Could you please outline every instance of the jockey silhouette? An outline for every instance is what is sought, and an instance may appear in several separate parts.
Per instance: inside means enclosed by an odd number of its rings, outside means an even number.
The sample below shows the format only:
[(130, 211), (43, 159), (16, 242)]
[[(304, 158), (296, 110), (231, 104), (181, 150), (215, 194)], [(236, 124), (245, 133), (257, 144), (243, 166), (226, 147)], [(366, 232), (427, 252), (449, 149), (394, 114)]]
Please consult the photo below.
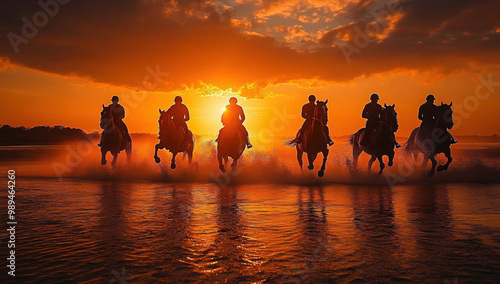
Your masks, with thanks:
[[(249, 140), (247, 129), (242, 125), (245, 120), (245, 115), (242, 107), (237, 104), (237, 100), (234, 96), (229, 99), (229, 105), (227, 105), (222, 115), (221, 120), (222, 124), (225, 126), (223, 129), (228, 126), (231, 127), (235, 127), (239, 132), (245, 136), (246, 140), (247, 148), (252, 148), (252, 145)], [(219, 137), (222, 130), (222, 128), (219, 132)], [(218, 141), (218, 137), (216, 141)]]
[[(299, 141), (301, 141), (303, 136), (305, 132), (310, 126), (312, 124), (316, 103), (315, 105), (316, 98), (313, 94), (308, 97), (309, 103), (308, 103), (302, 106), (302, 116), (305, 120), (302, 126), (299, 130), (295, 138)], [(324, 124), (323, 130), (325, 135), (327, 139), (327, 143), (331, 146), (335, 143), (331, 140), (329, 133), (329, 129), (327, 125), (326, 126), (327, 120)]]
[[(113, 121), (116, 126), (121, 130), (124, 135), (124, 138), (130, 142), (132, 141), (127, 127), (123, 121), (122, 119), (125, 117), (125, 111), (123, 107), (119, 103), (118, 105), (119, 100), (118, 96), (114, 95), (111, 100), (113, 102), (108, 107), (112, 108), (111, 109)], [(101, 136), (101, 140), (97, 146), (101, 146), (102, 142), (102, 134)]]
[[(167, 111), (167, 113), (168, 117), (172, 118), (173, 121), (175, 125), (183, 129), (183, 130), (185, 134), (185, 141), (190, 139), (189, 138), (189, 131), (187, 126), (186, 121), (189, 121), (190, 118), (188, 108), (183, 104), (182, 103), (182, 97), (178, 96), (176, 96), (174, 100), (175, 104), (170, 107)], [(160, 139), (161, 138), (159, 134), (158, 139)]]
[[(370, 96), (371, 103), (366, 104), (362, 112), (362, 118), (367, 119), (365, 128), (365, 132), (362, 140), (359, 144), (363, 146), (366, 146), (371, 136), (376, 129), (378, 125), (378, 123), (382, 120), (381, 116), (383, 108), (378, 102), (379, 98), (378, 94), (375, 93)], [(393, 139), (396, 146), (398, 149), (400, 146), (396, 140), (393, 132)]]
[[(435, 99), (434, 95), (430, 94), (426, 98), (426, 103), (422, 104), (419, 108), (418, 119), (422, 121), (420, 127), (423, 137), (426, 138), (431, 137), (431, 133), (435, 122), (437, 117), (438, 107), (434, 103)], [(446, 132), (450, 139), (452, 144), (459, 142), (454, 139), (452, 135), (446, 129)]]

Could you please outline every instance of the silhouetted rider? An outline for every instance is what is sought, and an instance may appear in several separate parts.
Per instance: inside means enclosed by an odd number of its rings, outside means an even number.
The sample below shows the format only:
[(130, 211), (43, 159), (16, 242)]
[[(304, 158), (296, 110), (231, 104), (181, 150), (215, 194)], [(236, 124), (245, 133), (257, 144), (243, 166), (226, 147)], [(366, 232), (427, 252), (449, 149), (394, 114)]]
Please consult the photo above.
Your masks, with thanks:
[[(176, 126), (182, 128), (185, 134), (185, 141), (190, 139), (189, 138), (189, 130), (186, 121), (189, 121), (190, 118), (189, 113), (187, 106), (182, 103), (182, 97), (178, 96), (176, 96), (174, 100), (175, 104), (170, 107), (166, 112), (167, 116), (171, 118)], [(157, 138), (160, 139), (160, 136)]]
[(430, 133), (435, 123), (438, 109), (438, 107), (434, 104), (435, 98), (432, 94), (429, 94), (426, 98), (426, 103), (422, 104), (419, 108), (418, 115), (418, 119), (422, 121), (420, 127), (421, 130), (425, 137), (429, 137), (431, 133)]
[[(246, 140), (247, 148), (252, 148), (252, 145), (249, 140), (247, 129), (242, 125), (246, 118), (242, 107), (237, 104), (237, 100), (234, 96), (229, 99), (230, 104), (226, 106), (225, 110), (222, 115), (221, 120), (224, 126), (235, 127), (239, 132), (245, 136)], [(222, 130), (222, 128), (219, 132), (219, 137)], [(218, 137), (217, 140), (218, 142)]]
[[(315, 101), (316, 103), (316, 98), (313, 94), (308, 97), (309, 103), (303, 105), (301, 115), (305, 120), (302, 126), (299, 130), (295, 138), (299, 141), (301, 141), (306, 130), (311, 126), (313, 119), (315, 108), (316, 106)], [(329, 132), (329, 130), (326, 124), (327, 124), (327, 119), (324, 123), (323, 131), (327, 139), (327, 142), (330, 146), (334, 144), (330, 137)]]
[(309, 103), (303, 105), (301, 115), (305, 120), (303, 124), (299, 130), (296, 136), (296, 139), (300, 141), (302, 138), (305, 131), (312, 123), (315, 108), (316, 104), (315, 105), (316, 97), (313, 95), (308, 96)]
[[(119, 100), (118, 96), (114, 95), (111, 100), (113, 102), (107, 107), (110, 107), (112, 113), (112, 117), (114, 124), (124, 133), (124, 137), (128, 142), (132, 142), (131, 137), (128, 131), (128, 129), (123, 120), (125, 116), (125, 111), (123, 107), (119, 104)], [(101, 140), (98, 145), (99, 146), (103, 145), (102, 144), (102, 133), (101, 135)]]
[[(426, 98), (426, 103), (422, 104), (419, 108), (418, 119), (422, 121), (420, 128), (424, 137), (427, 138), (432, 136), (431, 133), (435, 125), (436, 119), (437, 119), (438, 107), (434, 104), (435, 98), (433, 94), (429, 94)], [(450, 139), (452, 144), (459, 142), (454, 139), (452, 135), (446, 129), (446, 132)]]
[(378, 94), (373, 93), (370, 98), (371, 102), (366, 104), (362, 112), (362, 118), (367, 119), (366, 123), (364, 136), (360, 144), (366, 146), (367, 143), (372, 134), (375, 130), (377, 126), (379, 121), (381, 121), (382, 106), (378, 102), (379, 98)]

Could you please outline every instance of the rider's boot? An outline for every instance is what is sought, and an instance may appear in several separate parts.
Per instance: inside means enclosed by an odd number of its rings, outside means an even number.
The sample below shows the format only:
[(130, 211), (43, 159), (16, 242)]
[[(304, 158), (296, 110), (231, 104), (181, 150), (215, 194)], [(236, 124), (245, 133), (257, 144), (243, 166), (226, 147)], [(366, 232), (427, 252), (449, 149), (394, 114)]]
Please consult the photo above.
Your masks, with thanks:
[(335, 145), (334, 144), (334, 143), (331, 138), (332, 137), (327, 136), (327, 142), (329, 146)]

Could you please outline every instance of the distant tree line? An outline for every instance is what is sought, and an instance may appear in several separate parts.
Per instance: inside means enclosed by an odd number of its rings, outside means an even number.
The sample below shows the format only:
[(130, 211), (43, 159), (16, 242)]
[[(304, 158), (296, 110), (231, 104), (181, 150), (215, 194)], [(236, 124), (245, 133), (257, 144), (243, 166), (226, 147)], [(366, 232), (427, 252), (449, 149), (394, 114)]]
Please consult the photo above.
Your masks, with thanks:
[(87, 134), (81, 129), (59, 126), (50, 127), (48, 126), (37, 126), (32, 128), (20, 127), (13, 127), (9, 125), (3, 125), (0, 128), (0, 145), (6, 146), (13, 145), (38, 145), (57, 144), (69, 141), (76, 140), (92, 139), (100, 136), (98, 133)]

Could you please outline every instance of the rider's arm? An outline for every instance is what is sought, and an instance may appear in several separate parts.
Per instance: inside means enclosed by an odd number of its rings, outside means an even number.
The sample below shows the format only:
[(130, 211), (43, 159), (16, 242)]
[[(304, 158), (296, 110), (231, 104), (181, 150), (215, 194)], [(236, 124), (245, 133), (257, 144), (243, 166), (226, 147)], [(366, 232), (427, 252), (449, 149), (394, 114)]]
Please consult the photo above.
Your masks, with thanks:
[(424, 118), (423, 114), (422, 105), (419, 109), (418, 118), (419, 120), (423, 120), (423, 116)]
[(242, 107), (240, 105), (240, 112), (239, 114), (241, 118), (241, 122), (242, 124), (245, 120), (245, 115)]
[(305, 119), (309, 118), (306, 116), (308, 115), (306, 111), (306, 107), (304, 105), (302, 108), (302, 114), (301, 114), (304, 119)]
[(125, 111), (123, 107), (124, 106), (120, 106), (120, 110), (118, 114), (118, 118), (120, 119), (124, 119), (125, 115)]
[(366, 104), (362, 112), (362, 118), (368, 119), (368, 112), (367, 108), (368, 108)]
[(187, 107), (185, 107), (184, 121), (189, 121), (190, 117), (189, 115), (189, 111)]

